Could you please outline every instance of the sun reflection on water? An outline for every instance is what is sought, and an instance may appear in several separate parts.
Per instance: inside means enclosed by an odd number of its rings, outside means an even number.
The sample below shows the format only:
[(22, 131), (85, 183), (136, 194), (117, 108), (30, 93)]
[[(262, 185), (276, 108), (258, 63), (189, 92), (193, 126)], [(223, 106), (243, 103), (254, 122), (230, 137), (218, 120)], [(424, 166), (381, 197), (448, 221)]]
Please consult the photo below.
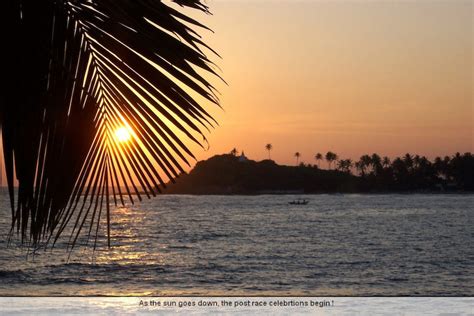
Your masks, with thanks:
[[(451, 275), (436, 274), (439, 269), (433, 264), (451, 258), (449, 264), (453, 275), (462, 275), (469, 267), (463, 258), (472, 252), (472, 230), (465, 218), (472, 215), (473, 198), (469, 196), (447, 196), (418, 195), (411, 198), (401, 210), (392, 206), (401, 201), (399, 196), (380, 196), (374, 206), (374, 196), (335, 196), (325, 195), (313, 197), (311, 204), (288, 213), (287, 197), (273, 196), (240, 197), (226, 196), (199, 197), (167, 195), (135, 205), (111, 208), (111, 248), (107, 248), (107, 230), (105, 226), (100, 227), (96, 251), (92, 250), (92, 237), (85, 248), (83, 238), (67, 260), (67, 238), (59, 241), (53, 250), (39, 251), (34, 258), (25, 259), (25, 248), (0, 248), (0, 275), (5, 281), (0, 287), (0, 294), (43, 295), (266, 295), (411, 295), (415, 292), (437, 295), (445, 293), (463, 294), (458, 282)], [(415, 256), (426, 260), (426, 264), (410, 261)], [(9, 223), (0, 219), (0, 226), (7, 232)], [(406, 247), (406, 239), (411, 240), (417, 248)], [(4, 217), (8, 219), (9, 209), (4, 208)], [(422, 268), (428, 273), (419, 274)]]

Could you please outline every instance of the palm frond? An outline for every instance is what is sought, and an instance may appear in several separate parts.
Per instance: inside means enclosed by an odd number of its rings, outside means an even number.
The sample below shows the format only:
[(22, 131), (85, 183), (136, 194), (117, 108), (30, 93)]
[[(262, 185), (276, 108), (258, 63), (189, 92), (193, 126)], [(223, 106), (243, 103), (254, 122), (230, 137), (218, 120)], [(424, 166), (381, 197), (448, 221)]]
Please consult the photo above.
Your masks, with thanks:
[[(206, 28), (202, 24), (176, 10), (171, 3), (167, 4), (157, 0), (106, 0), (32, 1), (8, 1), (0, 16), (9, 28), (2, 28), (2, 37), (8, 45), (2, 52), (9, 81), (2, 92), (0, 115), (4, 148), (4, 157), (12, 211), (12, 230), (21, 233), (21, 240), (35, 246), (44, 241), (57, 240), (67, 227), (71, 228), (70, 242), (72, 247), (88, 225), (88, 236), (99, 234), (99, 224), (106, 220), (110, 239), (110, 218), (109, 197), (116, 204), (136, 198), (155, 196), (165, 184), (183, 172), (183, 164), (189, 164), (189, 158), (194, 158), (183, 137), (202, 146), (206, 139), (202, 129), (209, 129), (217, 124), (207, 110), (196, 100), (196, 96), (214, 104), (219, 104), (215, 89), (199, 72), (207, 72), (219, 77), (204, 50), (214, 53), (201, 39), (193, 27)], [(174, 0), (178, 5), (190, 7), (208, 13), (208, 8), (198, 0)], [(114, 134), (121, 127), (131, 135), (130, 141), (120, 142)], [(14, 190), (14, 175), (18, 180), (18, 192)]]

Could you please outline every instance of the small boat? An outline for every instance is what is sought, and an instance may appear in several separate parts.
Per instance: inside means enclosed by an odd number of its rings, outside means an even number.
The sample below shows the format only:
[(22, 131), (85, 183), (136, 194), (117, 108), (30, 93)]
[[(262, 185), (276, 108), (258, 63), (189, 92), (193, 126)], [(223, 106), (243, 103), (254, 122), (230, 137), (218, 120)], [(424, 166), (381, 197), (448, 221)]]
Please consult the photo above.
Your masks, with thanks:
[(288, 203), (291, 205), (305, 205), (309, 203), (309, 201), (304, 199), (296, 199), (298, 200), (294, 200)]

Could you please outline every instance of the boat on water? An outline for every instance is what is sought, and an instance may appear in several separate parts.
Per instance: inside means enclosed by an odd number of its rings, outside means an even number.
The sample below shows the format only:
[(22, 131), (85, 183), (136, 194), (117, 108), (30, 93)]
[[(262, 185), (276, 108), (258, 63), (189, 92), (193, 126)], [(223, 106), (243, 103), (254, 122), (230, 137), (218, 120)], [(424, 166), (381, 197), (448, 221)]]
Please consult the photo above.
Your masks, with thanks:
[(294, 200), (288, 203), (291, 205), (305, 205), (309, 203), (309, 201), (305, 199), (296, 199), (298, 200)]

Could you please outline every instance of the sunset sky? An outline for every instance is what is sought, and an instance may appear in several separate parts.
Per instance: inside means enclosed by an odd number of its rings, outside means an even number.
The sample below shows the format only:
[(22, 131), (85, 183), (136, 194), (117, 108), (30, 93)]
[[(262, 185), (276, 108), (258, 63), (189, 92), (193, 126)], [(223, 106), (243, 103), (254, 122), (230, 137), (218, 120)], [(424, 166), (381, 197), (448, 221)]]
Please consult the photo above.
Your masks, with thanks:
[(216, 32), (200, 30), (205, 42), (218, 51), (224, 59), (213, 58), (228, 86), (214, 78), (210, 78), (221, 93), (222, 110), (212, 105), (206, 106), (221, 125), (207, 135), (211, 148), (206, 151), (196, 146), (191, 148), (199, 160), (228, 151), (235, 147), (253, 159), (258, 160), (269, 157), (264, 144), (273, 143), (272, 158), (281, 164), (295, 164), (293, 154), (298, 150), (302, 155), (300, 162), (315, 163), (314, 156), (317, 152), (335, 151), (341, 158), (358, 159), (362, 154), (375, 152), (392, 157), (409, 152), (427, 156), (431, 158), (474, 150), (473, 69), (473, 25), (474, 5), (472, 1), (367, 1), (224, 0), (207, 2), (213, 14), (208, 16), (189, 9), (184, 10)]
[(207, 1), (214, 16), (194, 15), (214, 30), (216, 34), (204, 33), (204, 39), (223, 56), (223, 60), (216, 60), (229, 86), (217, 83), (225, 111), (213, 111), (221, 125), (209, 135), (211, 147), (210, 151), (195, 150), (200, 160), (215, 154), (229, 151), (234, 147), (245, 151), (246, 155), (258, 160), (268, 157), (263, 145), (273, 143), (272, 157), (279, 163), (294, 164), (293, 152), (302, 152), (302, 161), (314, 163), (314, 153), (333, 150), (343, 157), (358, 158), (361, 154), (376, 152), (382, 155), (394, 156), (410, 152), (429, 156), (450, 155), (457, 151), (474, 151), (473, 128), (473, 1), (275, 1), (251, 0), (245, 1)]

